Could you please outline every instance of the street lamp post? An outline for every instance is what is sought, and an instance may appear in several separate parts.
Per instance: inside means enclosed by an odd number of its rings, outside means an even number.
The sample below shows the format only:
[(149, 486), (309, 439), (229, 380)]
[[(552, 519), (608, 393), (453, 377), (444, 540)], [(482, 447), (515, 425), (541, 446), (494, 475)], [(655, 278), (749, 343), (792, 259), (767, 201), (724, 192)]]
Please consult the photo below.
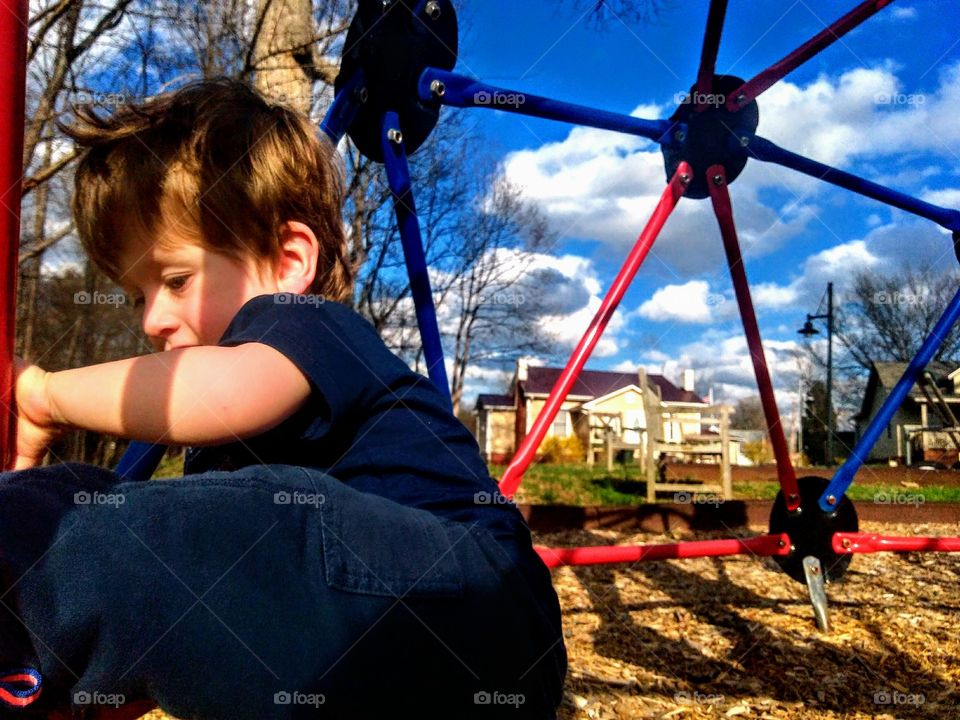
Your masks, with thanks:
[(813, 320), (823, 319), (827, 321), (827, 336), (828, 334), (826, 393), (827, 407), (827, 455), (826, 460), (828, 465), (832, 467), (834, 460), (834, 416), (832, 410), (832, 341), (834, 326), (833, 297), (833, 283), (829, 282), (827, 286), (827, 314), (807, 314), (805, 325), (797, 332), (807, 338), (820, 333), (813, 324)]

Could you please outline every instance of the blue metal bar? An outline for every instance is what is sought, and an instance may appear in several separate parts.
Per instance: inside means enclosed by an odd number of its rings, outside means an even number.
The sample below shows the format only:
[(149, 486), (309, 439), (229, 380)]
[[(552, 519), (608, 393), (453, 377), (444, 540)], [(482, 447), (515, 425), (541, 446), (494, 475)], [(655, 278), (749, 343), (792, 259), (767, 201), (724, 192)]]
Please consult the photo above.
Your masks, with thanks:
[[(489, 85), (480, 81), (454, 73), (434, 68), (427, 68), (421, 76), (418, 89), (422, 101), (438, 100), (445, 105), (464, 108), (479, 107), (561, 121), (645, 137), (661, 144), (670, 143), (671, 133), (686, 129), (684, 124), (666, 120), (649, 120), (601, 110)], [(439, 94), (430, 87), (436, 81), (443, 83), (443, 93)]]
[(893, 206), (922, 217), (929, 219), (954, 232), (960, 231), (960, 211), (940, 207), (912, 197), (878, 184), (786, 150), (757, 135), (749, 141), (748, 152), (757, 159), (781, 165)]
[(430, 378), (446, 397), (451, 396), (445, 368), (443, 352), (420, 230), (411, 183), (407, 158), (400, 133), (400, 122), (397, 113), (389, 111), (384, 114), (382, 130), (382, 143), (388, 182), (394, 198), (394, 205), (421, 338)]
[(335, 97), (320, 126), (321, 130), (326, 133), (335, 146), (337, 145), (353, 121), (362, 101), (359, 96), (364, 90), (366, 79), (362, 69), (358, 69)]
[[(926, 339), (905, 372), (883, 404), (844, 464), (837, 471), (819, 500), (820, 507), (828, 512), (833, 509), (847, 490), (855, 474), (867, 458), (870, 451), (900, 406), (926, 366), (933, 358), (936, 352), (960, 315), (960, 290), (958, 290), (931, 333)], [(832, 495), (834, 503), (827, 502)]]
[(124, 481), (145, 481), (150, 479), (161, 461), (167, 448), (163, 445), (134, 441), (128, 447), (121, 459), (115, 471)]

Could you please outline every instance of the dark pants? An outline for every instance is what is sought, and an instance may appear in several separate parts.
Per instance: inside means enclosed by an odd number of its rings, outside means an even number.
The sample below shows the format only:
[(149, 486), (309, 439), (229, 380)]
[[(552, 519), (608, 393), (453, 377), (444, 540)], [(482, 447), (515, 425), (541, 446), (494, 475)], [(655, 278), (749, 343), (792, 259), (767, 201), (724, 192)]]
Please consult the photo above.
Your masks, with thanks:
[(114, 473), (93, 466), (70, 464), (0, 475), (0, 670), (33, 665), (44, 675), (44, 690), (37, 711), (69, 703), (98, 705), (151, 698), (172, 715), (185, 718), (252, 718), (554, 718), (567, 664), (558, 603), (547, 571), (526, 541), (501, 542), (479, 526), (470, 527), (354, 489), (321, 472), (273, 464), (144, 483), (122, 483)]

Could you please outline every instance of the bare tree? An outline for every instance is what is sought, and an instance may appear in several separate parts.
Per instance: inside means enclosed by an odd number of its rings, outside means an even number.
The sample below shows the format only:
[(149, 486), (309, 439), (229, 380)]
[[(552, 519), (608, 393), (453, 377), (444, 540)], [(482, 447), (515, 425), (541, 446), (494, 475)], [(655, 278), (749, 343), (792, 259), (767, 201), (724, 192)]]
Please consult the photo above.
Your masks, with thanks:
[[(921, 273), (908, 266), (897, 272), (883, 277), (873, 273), (860, 273), (855, 278), (848, 301), (841, 305), (836, 324), (838, 337), (850, 355), (850, 359), (862, 369), (868, 370), (873, 360), (910, 361), (924, 340), (932, 331), (944, 308), (956, 291), (958, 279), (954, 273), (935, 275)], [(954, 326), (945, 338), (933, 359), (949, 361), (960, 358), (960, 327)]]
[(481, 184), (486, 190), (470, 211), (463, 214), (460, 235), (467, 251), (450, 285), (450, 305), (453, 311), (451, 394), (455, 413), (459, 411), (468, 370), (472, 365), (493, 362), (504, 364), (523, 354), (554, 352), (554, 346), (549, 337), (539, 329), (538, 319), (547, 309), (544, 295), (538, 291), (536, 275), (532, 273), (536, 254), (549, 249), (553, 241), (545, 219), (537, 209), (523, 201), (520, 191), (498, 175), (491, 174), (481, 178)]

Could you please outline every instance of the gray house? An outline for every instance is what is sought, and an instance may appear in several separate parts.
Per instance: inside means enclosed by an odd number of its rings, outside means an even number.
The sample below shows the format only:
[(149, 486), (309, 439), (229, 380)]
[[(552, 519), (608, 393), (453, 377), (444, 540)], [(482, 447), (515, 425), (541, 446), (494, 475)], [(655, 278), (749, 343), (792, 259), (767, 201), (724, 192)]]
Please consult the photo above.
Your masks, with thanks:
[[(943, 463), (949, 467), (958, 461), (958, 449), (951, 435), (960, 440), (960, 433), (949, 433), (942, 430), (950, 424), (942, 416), (936, 391), (929, 387), (926, 395), (916, 383), (871, 451), (867, 459), (871, 461), (888, 460), (911, 464), (923, 461)], [(860, 439), (866, 428), (907, 368), (908, 362), (872, 362), (870, 374), (860, 411), (854, 418), (856, 425), (856, 439)], [(960, 417), (960, 368), (940, 362), (933, 362), (925, 368), (931, 374), (940, 396), (956, 417)]]

